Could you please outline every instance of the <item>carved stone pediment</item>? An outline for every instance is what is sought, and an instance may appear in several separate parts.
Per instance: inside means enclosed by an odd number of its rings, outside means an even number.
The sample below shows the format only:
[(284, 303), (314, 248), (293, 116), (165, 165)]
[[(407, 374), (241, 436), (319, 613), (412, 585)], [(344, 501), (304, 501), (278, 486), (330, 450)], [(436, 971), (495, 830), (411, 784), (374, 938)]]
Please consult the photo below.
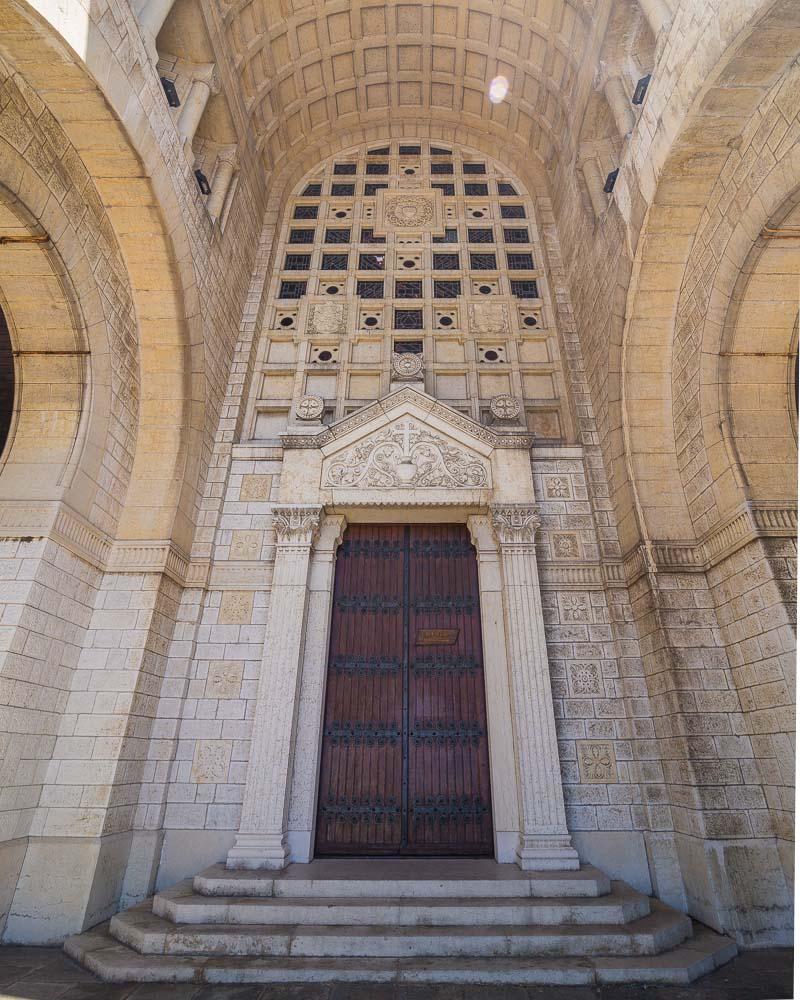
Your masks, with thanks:
[(490, 466), (487, 460), (476, 452), (433, 430), (412, 417), (405, 417), (379, 429), (326, 460), (323, 470), (323, 487), (341, 489), (482, 489), (490, 486)]

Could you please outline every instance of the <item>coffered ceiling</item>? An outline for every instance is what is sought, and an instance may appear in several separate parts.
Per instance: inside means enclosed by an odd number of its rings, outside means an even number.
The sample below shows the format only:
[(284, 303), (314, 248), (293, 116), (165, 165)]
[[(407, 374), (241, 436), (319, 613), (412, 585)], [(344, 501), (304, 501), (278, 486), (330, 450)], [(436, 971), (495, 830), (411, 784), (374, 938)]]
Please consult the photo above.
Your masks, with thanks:
[[(223, 8), (221, 31), (239, 81), (249, 128), (253, 129), (270, 169), (310, 145), (356, 129), (404, 122), (437, 121), (496, 136), (503, 143), (534, 153), (546, 164), (568, 148), (594, 71), (599, 24), (608, 0), (543, 0), (390, 2), (371, 0), (237, 0)], [(509, 98), (497, 106), (488, 101), (488, 84), (498, 74), (510, 82)]]

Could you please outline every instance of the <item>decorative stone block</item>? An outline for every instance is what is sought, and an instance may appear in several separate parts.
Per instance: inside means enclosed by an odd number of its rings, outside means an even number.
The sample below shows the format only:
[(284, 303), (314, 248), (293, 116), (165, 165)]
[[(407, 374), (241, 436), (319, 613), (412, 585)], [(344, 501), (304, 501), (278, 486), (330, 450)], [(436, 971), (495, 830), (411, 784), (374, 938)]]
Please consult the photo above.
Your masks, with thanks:
[(580, 557), (580, 547), (577, 534), (573, 533), (554, 533), (552, 536), (552, 554), (555, 559), (575, 559)]
[(592, 619), (588, 596), (584, 594), (570, 593), (559, 593), (559, 602), (561, 613), (561, 621), (565, 623), (589, 623)]
[(578, 740), (576, 744), (581, 782), (587, 784), (615, 783), (617, 779), (616, 761), (613, 741), (600, 741)]
[(262, 532), (258, 530), (233, 530), (230, 548), (230, 560), (256, 560), (261, 556)]
[(549, 476), (545, 478), (545, 491), (548, 499), (570, 499), (572, 495), (571, 485), (569, 477), (565, 476)]
[(308, 332), (317, 334), (324, 335), (345, 334), (347, 329), (347, 303), (331, 302), (323, 302), (311, 305), (309, 309)]
[(221, 783), (227, 780), (231, 756), (231, 745), (230, 741), (215, 740), (197, 741), (193, 760), (191, 775), (193, 781), (199, 784), (208, 783)]
[(253, 593), (242, 591), (223, 591), (218, 617), (218, 624), (250, 624), (252, 619), (253, 599)]
[(604, 692), (601, 669), (598, 662), (570, 662), (567, 667), (570, 692), (573, 697), (585, 697), (602, 696)]
[(239, 698), (243, 676), (243, 663), (236, 661), (215, 660), (209, 664), (205, 688), (205, 697), (215, 699), (230, 699)]
[(239, 499), (242, 501), (266, 501), (269, 499), (273, 477), (271, 475), (257, 474), (243, 475), (240, 490)]
[(476, 302), (469, 305), (469, 320), (471, 331), (481, 335), (496, 335), (509, 333), (510, 328), (508, 308), (506, 303), (498, 302)]

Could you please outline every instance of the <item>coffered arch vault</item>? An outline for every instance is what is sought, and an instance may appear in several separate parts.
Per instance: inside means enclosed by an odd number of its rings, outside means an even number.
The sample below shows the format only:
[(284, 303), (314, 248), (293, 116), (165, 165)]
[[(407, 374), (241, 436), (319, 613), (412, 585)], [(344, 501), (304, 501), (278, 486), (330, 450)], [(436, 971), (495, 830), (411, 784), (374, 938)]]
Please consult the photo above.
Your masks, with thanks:
[[(275, 167), (327, 131), (354, 128), (359, 125), (424, 117), (475, 127), (534, 152), (544, 164), (564, 154), (564, 145), (571, 142), (570, 117), (591, 72), (588, 54), (599, 27), (599, 10), (585, 2), (516, 0), (499, 5), (475, 0), (457, 3), (331, 2), (241, 0), (228, 6), (222, 21), (239, 76), (248, 117), (263, 149), (268, 166)], [(500, 73), (510, 81), (509, 99), (501, 105), (490, 105), (487, 94), (489, 80)]]

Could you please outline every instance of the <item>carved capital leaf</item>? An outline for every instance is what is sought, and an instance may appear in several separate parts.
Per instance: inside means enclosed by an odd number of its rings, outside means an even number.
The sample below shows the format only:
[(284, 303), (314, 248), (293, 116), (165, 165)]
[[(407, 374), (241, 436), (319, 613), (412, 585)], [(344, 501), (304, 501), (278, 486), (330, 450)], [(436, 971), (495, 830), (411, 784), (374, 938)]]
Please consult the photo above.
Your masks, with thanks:
[(541, 522), (536, 507), (531, 504), (493, 504), (490, 508), (493, 528), (498, 539), (501, 544), (532, 544), (535, 539), (535, 534)]
[(321, 505), (311, 505), (289, 504), (274, 507), (272, 512), (274, 528), (278, 536), (279, 544), (296, 545), (311, 545), (319, 532), (322, 509)]

